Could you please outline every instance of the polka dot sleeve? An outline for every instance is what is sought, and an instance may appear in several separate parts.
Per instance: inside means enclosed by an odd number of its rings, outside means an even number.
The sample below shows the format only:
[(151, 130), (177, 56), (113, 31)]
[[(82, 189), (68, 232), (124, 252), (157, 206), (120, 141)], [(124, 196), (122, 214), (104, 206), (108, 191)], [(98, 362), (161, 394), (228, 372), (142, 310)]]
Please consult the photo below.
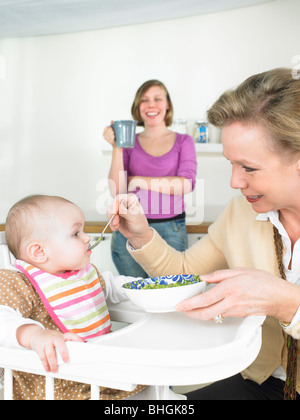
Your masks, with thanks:
[(30, 318), (33, 309), (35, 305), (36, 294), (26, 277), (19, 273), (9, 270), (0, 270), (0, 305), (4, 305), (14, 309), (21, 315), (25, 318)]
[[(42, 328), (44, 328), (41, 323), (29, 318), (34, 304), (36, 295), (32, 293), (32, 287), (28, 280), (20, 274), (16, 272), (8, 270), (0, 270), (0, 346), (12, 348), (22, 348), (17, 339), (17, 329), (21, 326), (27, 324), (34, 324), (38, 325)], [(33, 313), (31, 318), (35, 318)]]

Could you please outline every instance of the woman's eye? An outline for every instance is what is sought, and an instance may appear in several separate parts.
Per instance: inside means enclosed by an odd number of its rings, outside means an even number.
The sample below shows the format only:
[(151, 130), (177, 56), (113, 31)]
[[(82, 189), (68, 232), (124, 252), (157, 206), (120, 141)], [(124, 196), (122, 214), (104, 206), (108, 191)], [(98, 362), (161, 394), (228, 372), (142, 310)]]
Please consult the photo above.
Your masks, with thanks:
[(253, 172), (257, 170), (254, 168), (252, 168), (244, 166), (242, 167), (244, 168), (246, 172)]

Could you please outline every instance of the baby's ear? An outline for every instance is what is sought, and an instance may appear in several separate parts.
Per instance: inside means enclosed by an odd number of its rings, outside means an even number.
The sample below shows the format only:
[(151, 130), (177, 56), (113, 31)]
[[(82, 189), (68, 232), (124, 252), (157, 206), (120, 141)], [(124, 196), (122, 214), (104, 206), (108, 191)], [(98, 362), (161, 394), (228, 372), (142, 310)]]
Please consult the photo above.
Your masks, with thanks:
[(32, 262), (41, 264), (46, 262), (47, 260), (47, 255), (45, 251), (45, 248), (38, 242), (31, 242), (27, 247), (27, 254)]

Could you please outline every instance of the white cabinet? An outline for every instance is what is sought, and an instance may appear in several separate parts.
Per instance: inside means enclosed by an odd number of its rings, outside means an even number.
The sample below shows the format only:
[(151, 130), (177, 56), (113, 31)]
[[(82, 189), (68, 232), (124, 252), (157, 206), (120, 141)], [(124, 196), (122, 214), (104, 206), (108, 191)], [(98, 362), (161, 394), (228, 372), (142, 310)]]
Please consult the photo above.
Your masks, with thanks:
[(196, 243), (203, 237), (206, 235), (204, 234), (200, 234), (201, 233), (197, 234), (188, 234), (188, 243), (189, 247), (190, 247)]
[(195, 147), (197, 153), (205, 153), (222, 154), (223, 152), (223, 145), (220, 143), (197, 143), (196, 142)]

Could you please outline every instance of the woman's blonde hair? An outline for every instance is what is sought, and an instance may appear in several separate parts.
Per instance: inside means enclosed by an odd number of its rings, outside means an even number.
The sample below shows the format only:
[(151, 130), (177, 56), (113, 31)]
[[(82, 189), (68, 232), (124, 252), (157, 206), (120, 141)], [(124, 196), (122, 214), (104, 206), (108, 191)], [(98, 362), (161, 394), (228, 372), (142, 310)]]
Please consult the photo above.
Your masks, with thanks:
[(135, 96), (134, 101), (132, 105), (131, 111), (133, 119), (137, 121), (137, 126), (144, 126), (144, 123), (141, 117), (140, 112), (140, 106), (142, 98), (148, 89), (154, 86), (158, 86), (162, 88), (165, 92), (167, 100), (169, 105), (169, 109), (166, 114), (165, 121), (167, 127), (171, 126), (173, 121), (173, 107), (169, 92), (163, 83), (158, 80), (149, 80), (144, 83), (138, 90)]
[(209, 122), (219, 128), (221, 128), (234, 122), (239, 122), (245, 124), (258, 124), (267, 131), (271, 138), (273, 149), (277, 152), (290, 156), (300, 152), (300, 80), (292, 76), (292, 69), (284, 68), (278, 68), (251, 76), (247, 79), (235, 89), (227, 91), (218, 99), (207, 113)]

